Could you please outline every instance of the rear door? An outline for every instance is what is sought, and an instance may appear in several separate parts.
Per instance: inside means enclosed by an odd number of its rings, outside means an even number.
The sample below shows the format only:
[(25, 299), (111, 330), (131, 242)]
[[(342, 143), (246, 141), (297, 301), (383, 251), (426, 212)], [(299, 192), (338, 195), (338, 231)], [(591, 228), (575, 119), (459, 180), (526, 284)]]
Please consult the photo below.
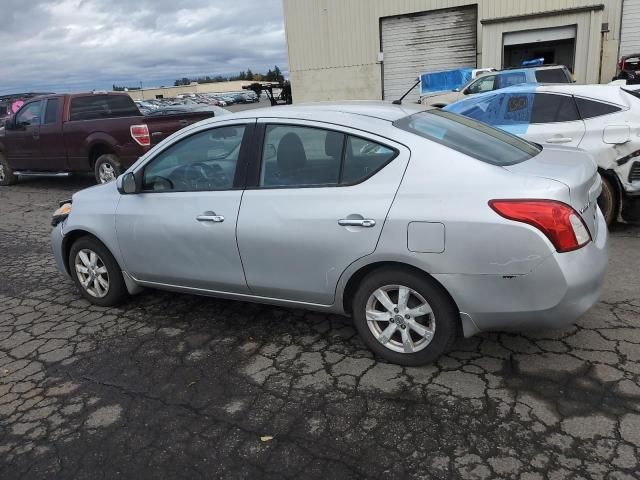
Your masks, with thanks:
[(384, 222), (409, 160), (409, 151), (404, 146), (358, 131), (315, 122), (261, 119), (259, 124), (262, 138), (254, 159), (255, 168), (243, 198), (237, 228), (238, 243), (248, 285), (253, 295), (327, 305), (333, 304), (337, 281), (348, 265), (375, 250)]
[(16, 170), (22, 169), (27, 170), (38, 169), (41, 162), (40, 149), (40, 128), (43, 100), (35, 100), (24, 104), (16, 114), (14, 126), (8, 133), (9, 141), (7, 147), (7, 152), (9, 156), (12, 167)]

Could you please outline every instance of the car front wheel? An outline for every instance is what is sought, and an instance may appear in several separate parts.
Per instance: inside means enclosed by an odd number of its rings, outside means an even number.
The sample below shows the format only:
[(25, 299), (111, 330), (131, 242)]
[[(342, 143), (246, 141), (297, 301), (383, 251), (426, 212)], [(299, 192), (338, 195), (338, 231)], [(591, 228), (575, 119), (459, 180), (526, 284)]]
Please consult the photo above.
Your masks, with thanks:
[(450, 348), (457, 335), (459, 323), (459, 317), (452, 302), (444, 290), (435, 282), (424, 276), (408, 270), (392, 268), (385, 268), (373, 272), (364, 279), (354, 297), (352, 307), (353, 318), (360, 335), (371, 350), (381, 357), (393, 363), (410, 366), (422, 365), (433, 362)]
[(105, 246), (95, 238), (86, 236), (77, 240), (71, 247), (68, 260), (69, 271), (75, 283), (83, 297), (93, 304), (101, 306), (114, 306), (122, 302), (128, 296), (121, 270), (114, 258)]

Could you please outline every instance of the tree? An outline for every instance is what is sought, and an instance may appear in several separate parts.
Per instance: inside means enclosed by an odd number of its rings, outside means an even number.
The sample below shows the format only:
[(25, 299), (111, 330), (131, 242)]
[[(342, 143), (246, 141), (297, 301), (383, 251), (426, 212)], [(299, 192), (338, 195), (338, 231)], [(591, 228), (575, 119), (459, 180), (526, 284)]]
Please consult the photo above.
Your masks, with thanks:
[(253, 77), (254, 75), (250, 68), (248, 68), (246, 72), (246, 79), (249, 80), (253, 80)]

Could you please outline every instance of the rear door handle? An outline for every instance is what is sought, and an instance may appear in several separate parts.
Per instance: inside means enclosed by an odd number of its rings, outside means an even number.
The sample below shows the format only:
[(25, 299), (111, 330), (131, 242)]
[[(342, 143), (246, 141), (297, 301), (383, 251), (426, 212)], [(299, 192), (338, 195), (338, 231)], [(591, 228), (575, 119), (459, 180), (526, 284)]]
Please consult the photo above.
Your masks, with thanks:
[(220, 215), (217, 215), (213, 212), (205, 212), (205, 213), (196, 217), (196, 220), (200, 222), (207, 222), (220, 223), (224, 222), (224, 216)]
[(574, 140), (570, 137), (552, 137), (548, 139), (547, 138), (546, 143), (557, 144), (569, 143), (573, 141)]
[(342, 219), (337, 222), (341, 226), (356, 226), (368, 228), (372, 228), (376, 225), (376, 221), (372, 219)]
[(163, 134), (163, 132), (157, 131), (156, 132), (152, 132), (151, 136), (153, 137), (162, 136)]

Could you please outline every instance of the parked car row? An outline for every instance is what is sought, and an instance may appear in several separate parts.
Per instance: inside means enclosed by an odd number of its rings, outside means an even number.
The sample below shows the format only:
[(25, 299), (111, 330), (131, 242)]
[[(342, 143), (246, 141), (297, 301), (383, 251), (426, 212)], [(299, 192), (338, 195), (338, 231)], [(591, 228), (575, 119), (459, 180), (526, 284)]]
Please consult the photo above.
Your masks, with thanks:
[(141, 112), (145, 115), (152, 113), (157, 110), (175, 106), (186, 107), (190, 105), (224, 107), (235, 104), (245, 104), (258, 102), (259, 98), (255, 92), (248, 90), (247, 91), (222, 93), (201, 93), (181, 94), (174, 98), (168, 98), (144, 100), (136, 100), (135, 102)]

